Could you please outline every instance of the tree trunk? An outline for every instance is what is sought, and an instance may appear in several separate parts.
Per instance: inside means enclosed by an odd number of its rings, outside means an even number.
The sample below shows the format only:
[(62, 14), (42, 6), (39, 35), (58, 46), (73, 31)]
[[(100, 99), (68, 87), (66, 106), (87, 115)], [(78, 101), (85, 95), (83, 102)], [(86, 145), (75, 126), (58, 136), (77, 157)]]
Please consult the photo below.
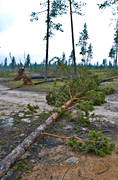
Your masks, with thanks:
[(116, 44), (116, 65), (117, 67), (118, 57), (118, 44)]
[(47, 28), (46, 41), (46, 56), (45, 69), (45, 80), (47, 80), (48, 68), (48, 59), (49, 45), (49, 30), (50, 16), (49, 14), (50, 10), (50, 0), (48, 0), (48, 4), (47, 13)]
[(72, 4), (71, 0), (69, 0), (70, 10), (70, 14), (71, 28), (72, 42), (72, 47), (73, 51), (72, 49), (73, 54), (73, 58), (74, 68), (74, 75), (76, 76), (77, 75), (76, 62), (75, 49), (74, 36), (73, 23), (72, 10)]
[[(23, 142), (19, 145), (8, 155), (0, 162), (0, 178), (4, 176), (8, 171), (11, 166), (24, 154), (27, 150), (37, 139), (41, 134), (43, 132), (60, 116), (60, 113), (56, 112), (54, 113), (47, 119), (45, 123), (41, 125), (33, 132), (26, 138), (25, 138)], [(68, 101), (65, 105), (62, 106), (60, 110), (64, 110), (63, 111), (67, 110), (67, 109), (76, 99), (76, 97), (73, 97), (72, 99)]]

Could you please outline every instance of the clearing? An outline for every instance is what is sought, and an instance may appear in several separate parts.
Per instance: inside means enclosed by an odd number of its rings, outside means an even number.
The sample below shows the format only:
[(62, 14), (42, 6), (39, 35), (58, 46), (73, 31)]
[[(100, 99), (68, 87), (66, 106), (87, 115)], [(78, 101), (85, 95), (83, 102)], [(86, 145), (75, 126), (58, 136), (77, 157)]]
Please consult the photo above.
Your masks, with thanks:
[[(2, 179), (12, 180), (16, 180), (20, 179), (25, 180), (87, 180), (117, 180), (118, 172), (118, 156), (114, 151), (112, 155), (108, 155), (103, 158), (90, 154), (77, 152), (67, 147), (64, 140), (57, 139), (50, 137), (43, 136), (39, 138), (36, 143), (32, 146), (7, 174)], [(9, 153), (20, 143), (49, 116), (48, 110), (52, 110), (54, 108), (46, 104), (46, 92), (36, 92), (16, 90), (9, 90), (3, 83), (3, 79), (0, 80), (0, 161)], [(96, 114), (96, 118), (91, 122), (91, 126), (97, 130), (98, 130), (100, 126), (105, 135), (111, 137), (117, 144), (118, 142), (118, 92), (116, 89), (115, 93), (106, 97), (106, 103), (100, 106), (96, 106), (94, 112)], [(55, 122), (46, 132), (54, 133), (58, 135), (71, 136), (76, 133), (76, 122), (67, 122), (66, 116), (60, 121)], [(27, 104), (34, 106), (38, 105), (37, 112), (32, 113), (28, 111)], [(81, 138), (84, 135), (85, 127), (80, 133)]]

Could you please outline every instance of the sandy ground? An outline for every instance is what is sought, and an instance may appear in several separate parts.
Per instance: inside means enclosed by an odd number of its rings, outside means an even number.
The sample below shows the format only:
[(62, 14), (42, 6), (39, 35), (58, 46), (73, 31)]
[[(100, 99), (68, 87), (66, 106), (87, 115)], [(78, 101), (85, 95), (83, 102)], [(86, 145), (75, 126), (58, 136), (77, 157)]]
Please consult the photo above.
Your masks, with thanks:
[(64, 163), (57, 164), (51, 163), (53, 164), (43, 164), (39, 163), (36, 165), (35, 166), (30, 174), (22, 177), (22, 180), (29, 180), (27, 179), (34, 180), (117, 180), (118, 178), (118, 158), (116, 154), (112, 154), (112, 156), (107, 156), (103, 158), (88, 154), (82, 155), (78, 154), (78, 156), (76, 153), (72, 152), (71, 153), (66, 150), (63, 149), (63, 153), (64, 152), (68, 153), (77, 160), (76, 161), (75, 163), (67, 163), (69, 164), (62, 162)]
[(37, 105), (39, 106), (39, 110), (40, 112), (48, 110), (50, 110), (53, 108), (47, 104), (46, 103), (46, 98), (45, 100), (46, 94), (47, 93), (38, 92), (40, 93), (36, 92), (38, 93), (33, 92), (29, 92), (14, 90), (8, 90), (8, 88), (2, 85), (0, 85), (0, 115), (4, 114), (8, 116), (9, 115), (14, 112), (14, 113), (18, 111), (22, 110), (28, 105), (26, 104)]
[(107, 121), (114, 123), (117, 125), (118, 125), (118, 91), (115, 92), (115, 93), (106, 97), (106, 103), (100, 106), (96, 106), (94, 111), (93, 111), (97, 116), (102, 117)]
[[(37, 155), (40, 157), (45, 157), (43, 162), (38, 161), (32, 160), (32, 163), (34, 161), (34, 165), (32, 169), (28, 174), (24, 173), (21, 177), (22, 180), (118, 180), (118, 156), (115, 152), (111, 156), (107, 156), (103, 158), (88, 154), (85, 153), (83, 154), (75, 152), (68, 148), (64, 145), (59, 145), (56, 147), (46, 148), (42, 148), (41, 152)], [(12, 114), (25, 109), (27, 104), (38, 105), (40, 112), (52, 109), (52, 107), (46, 104), (45, 95), (47, 94), (38, 92), (27, 92), (15, 90), (10, 91), (6, 90), (9, 89), (1, 84), (0, 85), (0, 119), (7, 118)], [(101, 106), (96, 106), (94, 112), (97, 116), (99, 118), (109, 121), (118, 125), (118, 94), (117, 92), (112, 95), (106, 97), (106, 103)], [(73, 157), (75, 161), (71, 163), (67, 163), (66, 159)], [(17, 178), (13, 178), (13, 180), (17, 180)], [(47, 156), (47, 161), (45, 160)], [(9, 179), (12, 180), (12, 178)]]

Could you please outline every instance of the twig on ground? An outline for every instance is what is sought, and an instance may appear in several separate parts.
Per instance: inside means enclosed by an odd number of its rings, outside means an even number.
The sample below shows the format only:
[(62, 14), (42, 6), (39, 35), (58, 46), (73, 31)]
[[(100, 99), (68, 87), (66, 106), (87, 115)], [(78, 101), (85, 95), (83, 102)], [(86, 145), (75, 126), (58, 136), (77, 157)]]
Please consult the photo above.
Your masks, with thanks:
[(95, 175), (100, 175), (104, 173), (110, 169), (110, 168), (109, 164), (104, 170), (99, 172), (95, 173)]

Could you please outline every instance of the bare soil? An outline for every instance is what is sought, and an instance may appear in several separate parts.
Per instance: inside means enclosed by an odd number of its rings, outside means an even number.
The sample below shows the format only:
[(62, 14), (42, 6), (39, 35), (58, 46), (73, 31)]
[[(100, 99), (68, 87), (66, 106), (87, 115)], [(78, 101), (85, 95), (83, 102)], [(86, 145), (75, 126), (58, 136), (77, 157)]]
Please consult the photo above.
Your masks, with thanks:
[[(20, 179), (25, 180), (118, 180), (118, 156), (114, 151), (112, 155), (110, 155), (103, 158), (91, 154), (85, 153), (76, 152), (66, 146), (66, 142), (64, 140), (56, 139), (51, 137), (41, 136), (37, 141), (11, 169), (6, 176), (1, 179), (16, 180)], [(1, 78), (0, 91), (0, 161), (17, 146), (26, 137), (46, 119), (50, 114), (45, 112), (54, 108), (46, 104), (46, 92), (34, 92), (28, 91), (10, 90), (2, 84), (2, 80)], [(48, 129), (47, 128), (47, 132), (52, 133), (59, 135), (66, 136), (71, 136), (75, 134), (80, 137), (84, 137), (85, 131), (94, 128), (97, 130), (102, 130), (104, 134), (110, 137), (118, 144), (118, 105), (118, 95), (117, 90), (115, 93), (106, 97), (106, 103), (101, 106), (96, 106), (94, 112), (96, 114), (96, 118), (93, 119), (90, 126), (83, 128), (80, 132), (76, 132), (77, 122), (70, 122), (65, 116), (61, 121), (59, 120), (53, 124), (53, 126)], [(27, 104), (38, 105), (37, 113), (29, 114), (27, 112)], [(70, 157), (74, 160), (70, 163), (67, 161)]]

